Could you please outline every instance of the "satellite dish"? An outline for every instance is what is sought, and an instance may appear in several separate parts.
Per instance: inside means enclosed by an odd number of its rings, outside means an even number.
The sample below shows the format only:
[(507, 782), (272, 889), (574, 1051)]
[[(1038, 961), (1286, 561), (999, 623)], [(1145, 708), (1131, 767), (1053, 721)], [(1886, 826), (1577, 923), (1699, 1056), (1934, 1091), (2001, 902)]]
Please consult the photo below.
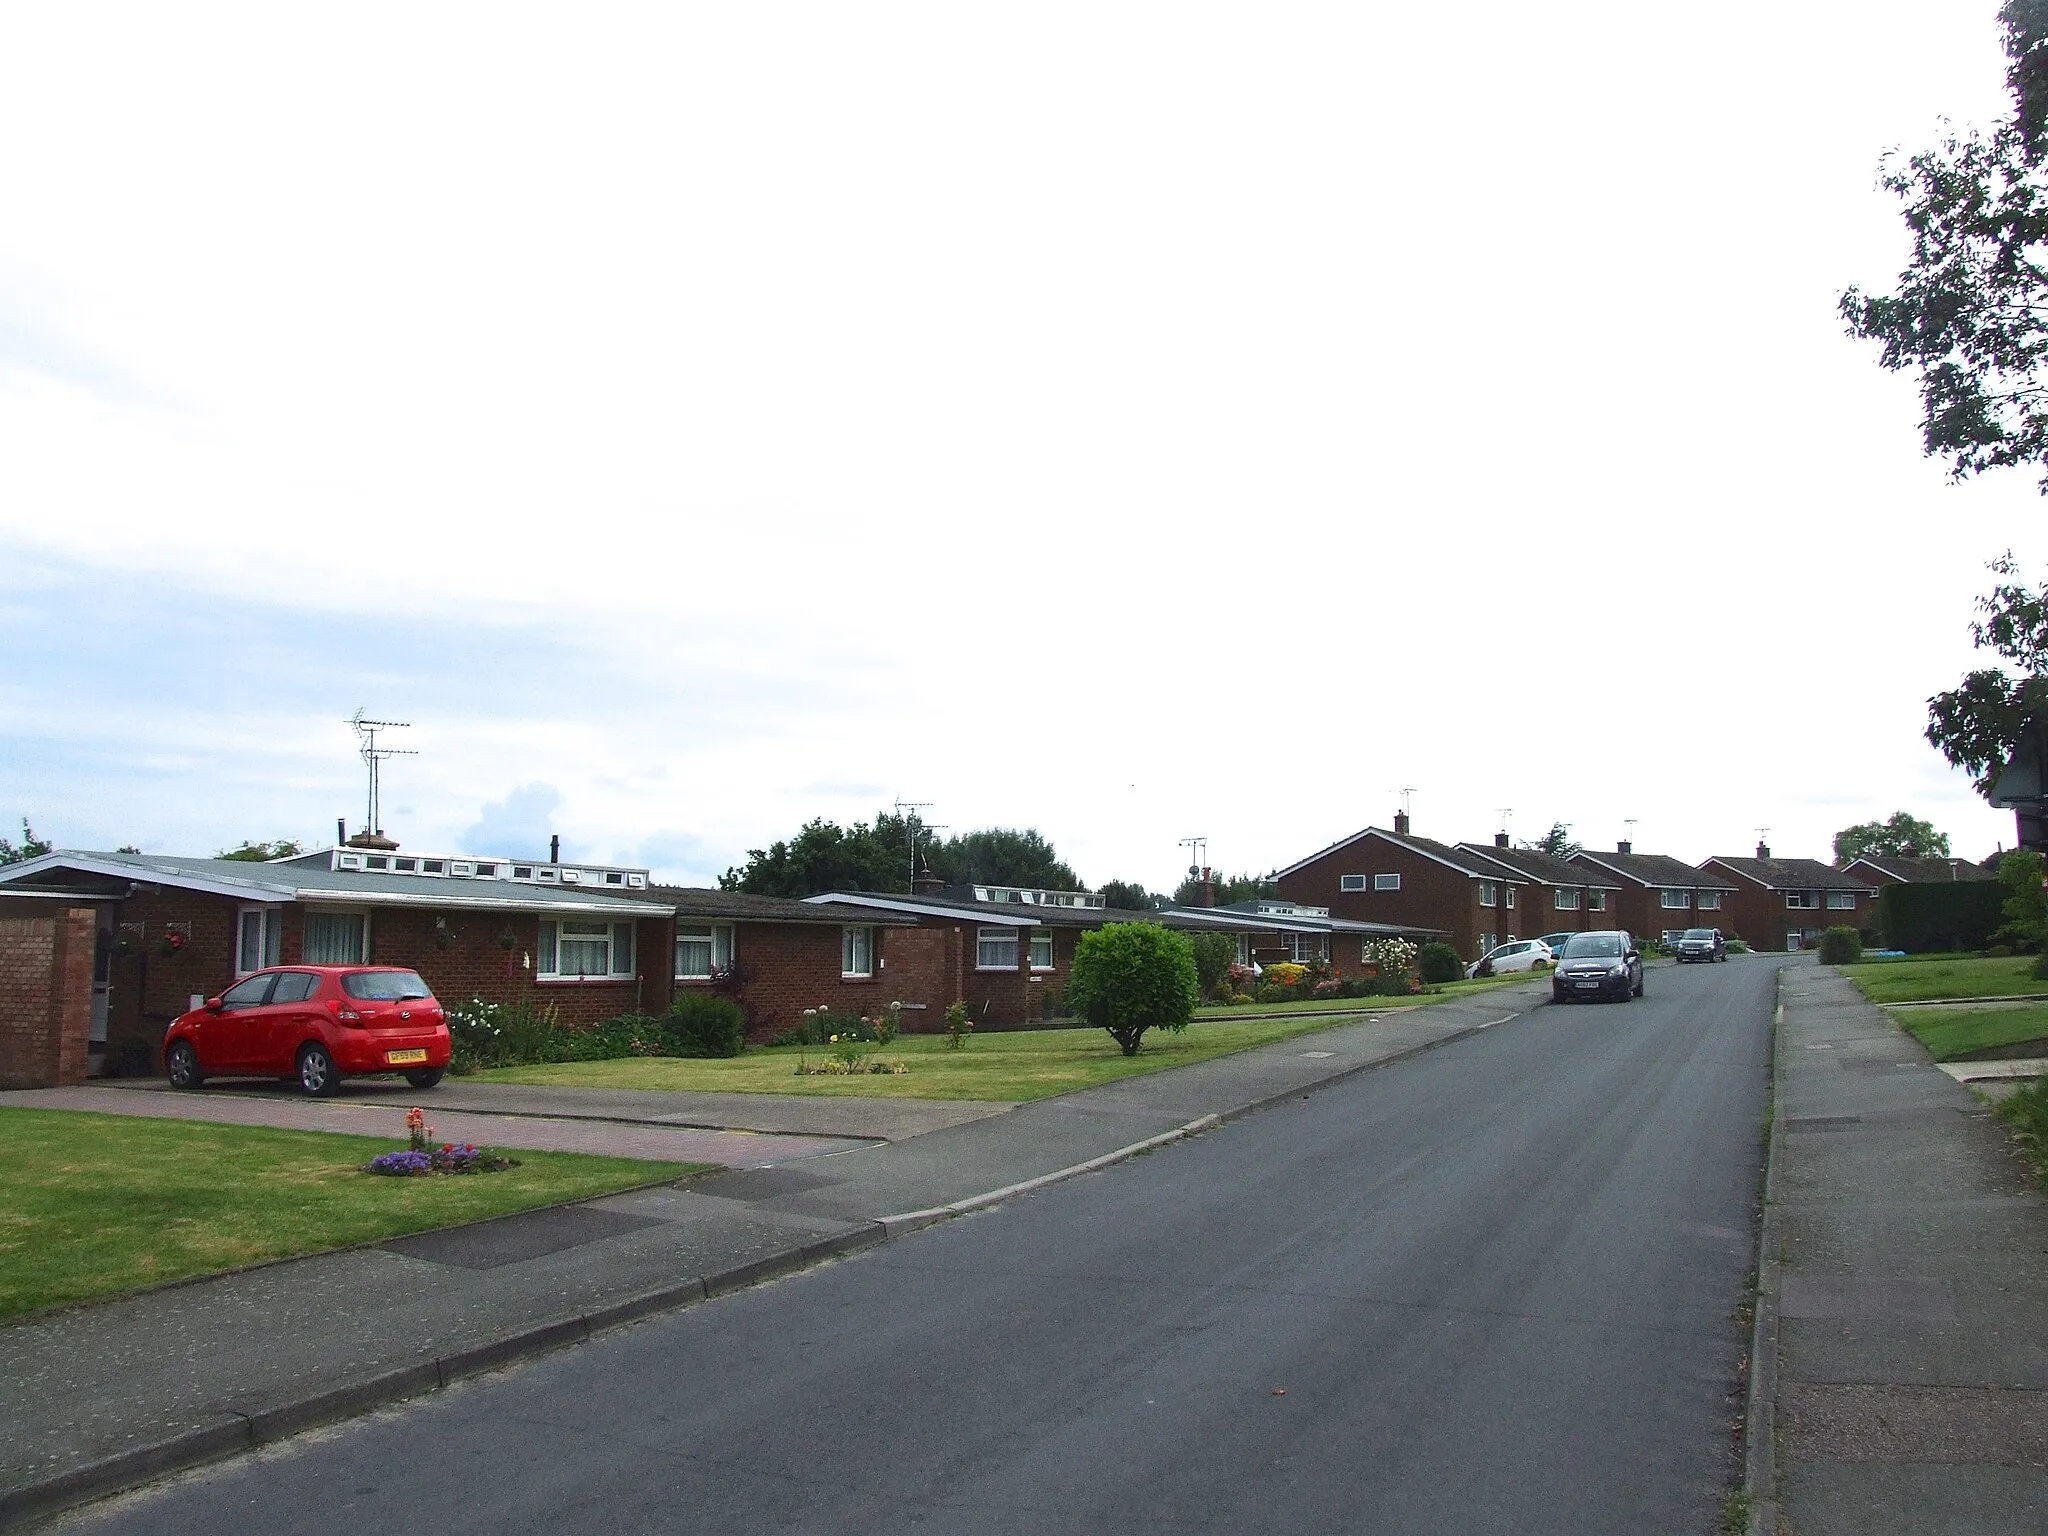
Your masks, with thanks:
[(1194, 865), (1190, 865), (1188, 869), (1187, 874), (1190, 879), (1198, 879), (1200, 873), (1199, 866)]

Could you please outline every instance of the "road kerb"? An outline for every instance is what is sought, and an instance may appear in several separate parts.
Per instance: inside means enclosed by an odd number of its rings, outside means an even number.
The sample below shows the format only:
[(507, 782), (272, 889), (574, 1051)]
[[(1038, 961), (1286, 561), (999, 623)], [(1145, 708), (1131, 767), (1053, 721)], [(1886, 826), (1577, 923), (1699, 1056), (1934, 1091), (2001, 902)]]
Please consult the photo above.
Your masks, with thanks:
[(1776, 1173), (1781, 1124), (1777, 1111), (1778, 1051), (1784, 1022), (1783, 967), (1777, 972), (1777, 990), (1770, 1049), (1770, 1136), (1766, 1159), (1756, 1265), (1756, 1283), (1744, 1432), (1745, 1457), (1743, 1487), (1749, 1501), (1748, 1536), (1774, 1536), (1778, 1529), (1775, 1495), (1775, 1405), (1777, 1385), (1778, 1312), (1780, 1279), (1777, 1262)]

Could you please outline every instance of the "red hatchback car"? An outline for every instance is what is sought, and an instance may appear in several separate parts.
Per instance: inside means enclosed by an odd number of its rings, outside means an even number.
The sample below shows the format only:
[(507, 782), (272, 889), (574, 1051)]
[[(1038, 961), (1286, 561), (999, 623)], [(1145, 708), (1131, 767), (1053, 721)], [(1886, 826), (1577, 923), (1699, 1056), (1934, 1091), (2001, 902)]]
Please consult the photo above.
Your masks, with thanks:
[(212, 1074), (294, 1078), (307, 1095), (333, 1094), (344, 1076), (403, 1071), (413, 1087), (430, 1088), (440, 1082), (450, 1060), (451, 1042), (444, 1011), (415, 971), (389, 966), (283, 966), (252, 974), (169, 1025), (162, 1050), (165, 1075), (175, 1088), (198, 1088)]

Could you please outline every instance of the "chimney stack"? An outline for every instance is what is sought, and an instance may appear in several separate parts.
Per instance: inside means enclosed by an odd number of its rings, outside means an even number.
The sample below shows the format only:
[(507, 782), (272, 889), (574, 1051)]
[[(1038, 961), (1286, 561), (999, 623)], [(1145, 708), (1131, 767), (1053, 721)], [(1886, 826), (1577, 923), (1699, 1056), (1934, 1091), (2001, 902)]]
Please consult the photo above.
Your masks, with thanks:
[(1410, 817), (1404, 810), (1395, 813), (1394, 822), (1394, 830), (1397, 835), (1406, 836), (1410, 831)]
[(551, 835), (550, 842), (550, 855), (549, 862), (553, 864), (560, 864), (560, 840), (559, 835)]
[(1767, 860), (1771, 858), (1771, 851), (1767, 844), (1760, 840), (1756, 848), (1756, 858), (1760, 860)]
[(1617, 843), (1617, 854), (1626, 855), (1632, 854), (1632, 842), (1628, 840), (1622, 840)]
[(1494, 845), (1498, 848), (1505, 849), (1510, 846), (1509, 834), (1504, 830), (1495, 833)]
[(1207, 866), (1201, 868), (1196, 905), (1206, 908), (1213, 908), (1216, 904), (1216, 894), (1212, 870)]

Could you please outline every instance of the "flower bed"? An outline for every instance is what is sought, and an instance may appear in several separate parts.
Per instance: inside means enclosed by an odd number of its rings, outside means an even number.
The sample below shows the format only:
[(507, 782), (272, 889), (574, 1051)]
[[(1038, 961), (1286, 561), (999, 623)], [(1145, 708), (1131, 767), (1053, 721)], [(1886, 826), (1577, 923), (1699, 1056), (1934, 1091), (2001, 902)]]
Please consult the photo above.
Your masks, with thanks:
[(472, 1144), (434, 1143), (432, 1127), (426, 1125), (423, 1109), (414, 1108), (407, 1115), (409, 1148), (379, 1155), (363, 1166), (363, 1171), (375, 1175), (402, 1177), (419, 1177), (437, 1175), (464, 1175), (502, 1172), (518, 1166), (518, 1161)]

